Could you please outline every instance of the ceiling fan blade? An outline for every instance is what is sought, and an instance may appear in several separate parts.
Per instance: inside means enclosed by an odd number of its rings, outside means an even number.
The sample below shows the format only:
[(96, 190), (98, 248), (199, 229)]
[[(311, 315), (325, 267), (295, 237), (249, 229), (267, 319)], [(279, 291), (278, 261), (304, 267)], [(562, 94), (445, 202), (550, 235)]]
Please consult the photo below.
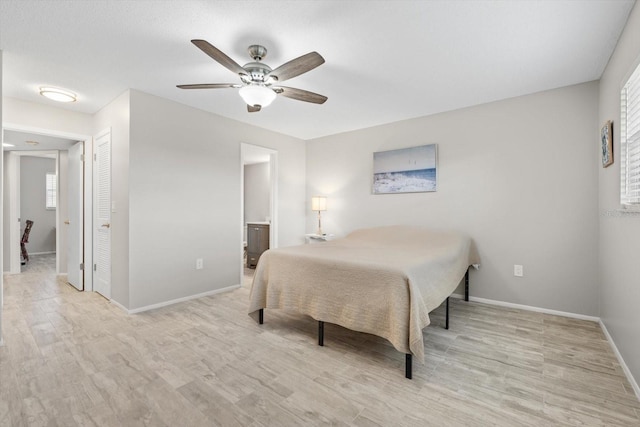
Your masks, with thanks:
[(268, 76), (275, 78), (278, 82), (287, 80), (309, 71), (317, 67), (325, 62), (324, 58), (316, 52), (311, 52), (307, 54), (292, 60), (278, 67), (269, 73)]
[(223, 83), (225, 84), (219, 83), (221, 84), (192, 84), (178, 85), (175, 87), (182, 89), (211, 89), (228, 88), (241, 87), (241, 85), (237, 84)]
[(248, 112), (259, 112), (261, 110), (261, 106), (259, 105), (252, 106), (248, 105), (247, 104), (247, 108)]
[(208, 42), (204, 40), (195, 39), (190, 41), (209, 56), (231, 71), (237, 74), (244, 75), (248, 74), (242, 67), (232, 59), (215, 47)]
[(289, 87), (274, 87), (273, 90), (277, 93), (283, 96), (293, 99), (301, 101), (319, 104), (323, 104), (328, 98), (325, 96), (308, 91)]

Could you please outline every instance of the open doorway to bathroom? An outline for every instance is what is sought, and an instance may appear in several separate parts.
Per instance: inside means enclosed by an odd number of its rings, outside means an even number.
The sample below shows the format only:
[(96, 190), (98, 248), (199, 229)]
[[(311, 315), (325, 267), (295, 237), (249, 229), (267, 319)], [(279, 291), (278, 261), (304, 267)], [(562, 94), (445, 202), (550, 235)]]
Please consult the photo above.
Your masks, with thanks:
[(264, 250), (277, 247), (277, 151), (263, 147), (249, 144), (241, 144), (241, 236), (242, 240), (241, 269), (242, 286), (250, 286), (256, 266), (260, 256)]

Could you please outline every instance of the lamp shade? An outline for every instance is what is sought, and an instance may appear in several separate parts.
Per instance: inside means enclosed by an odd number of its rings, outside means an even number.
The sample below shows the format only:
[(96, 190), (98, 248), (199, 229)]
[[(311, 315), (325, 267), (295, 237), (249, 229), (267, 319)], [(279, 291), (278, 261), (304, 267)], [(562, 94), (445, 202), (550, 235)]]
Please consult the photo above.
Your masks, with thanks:
[(248, 105), (253, 106), (259, 105), (261, 107), (265, 107), (271, 104), (276, 97), (276, 93), (271, 89), (265, 86), (257, 84), (250, 84), (239, 89), (239, 94)]
[(327, 198), (323, 196), (313, 196), (312, 199), (312, 210), (315, 211), (326, 211), (327, 209)]

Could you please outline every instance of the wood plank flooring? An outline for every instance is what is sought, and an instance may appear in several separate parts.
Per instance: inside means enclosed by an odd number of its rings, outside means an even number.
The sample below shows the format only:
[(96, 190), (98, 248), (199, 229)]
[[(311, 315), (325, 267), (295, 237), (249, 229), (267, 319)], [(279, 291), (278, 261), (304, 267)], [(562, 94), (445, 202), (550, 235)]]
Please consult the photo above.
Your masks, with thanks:
[(258, 325), (246, 314), (249, 290), (246, 286), (233, 292), (207, 297), (136, 315), (128, 315), (97, 294), (78, 292), (57, 278), (35, 258), (22, 275), (5, 276), (3, 329), (5, 344), (0, 350), (0, 426), (293, 426), (304, 425), (373, 426), (560, 426), (567, 425), (622, 426), (640, 425), (640, 405), (597, 323), (453, 300), (451, 330), (443, 330), (443, 307), (432, 313), (432, 325), (424, 329), (426, 357), (424, 366), (414, 360), (413, 380), (404, 379), (404, 357), (383, 339), (325, 324), (325, 347), (316, 346), (317, 323), (304, 315), (265, 309), (265, 325)]

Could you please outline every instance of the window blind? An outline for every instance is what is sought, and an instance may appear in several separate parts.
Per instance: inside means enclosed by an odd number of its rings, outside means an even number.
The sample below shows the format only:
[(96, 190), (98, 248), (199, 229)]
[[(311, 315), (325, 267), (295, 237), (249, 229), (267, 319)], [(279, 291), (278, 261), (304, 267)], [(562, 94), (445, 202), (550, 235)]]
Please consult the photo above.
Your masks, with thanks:
[(621, 204), (626, 205), (640, 205), (640, 66), (638, 66), (622, 89), (621, 96)]
[(57, 176), (54, 174), (46, 174), (46, 189), (45, 194), (46, 198), (45, 205), (46, 209), (56, 209), (57, 205)]

